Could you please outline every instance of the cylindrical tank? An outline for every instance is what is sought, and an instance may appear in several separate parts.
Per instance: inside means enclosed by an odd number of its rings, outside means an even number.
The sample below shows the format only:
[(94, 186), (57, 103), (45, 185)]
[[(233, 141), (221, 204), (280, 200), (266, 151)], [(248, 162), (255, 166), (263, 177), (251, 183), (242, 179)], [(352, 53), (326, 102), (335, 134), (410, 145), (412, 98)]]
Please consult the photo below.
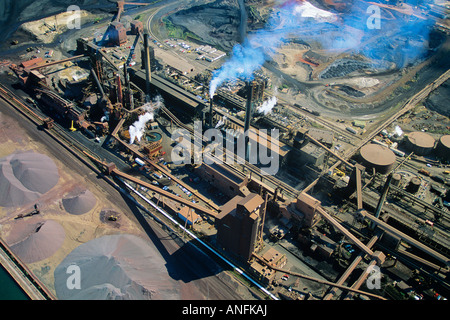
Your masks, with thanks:
[(395, 186), (399, 186), (401, 181), (402, 177), (399, 173), (394, 173), (392, 176), (391, 185)]
[(446, 161), (450, 161), (450, 135), (443, 135), (439, 140), (436, 148), (436, 152), (437, 156), (441, 158)]
[(158, 132), (151, 132), (146, 135), (146, 141), (149, 142), (158, 142), (162, 140), (162, 135)]
[(430, 154), (434, 148), (435, 144), (435, 140), (432, 136), (427, 133), (423, 132), (413, 132), (408, 134), (405, 141), (406, 143), (406, 148), (411, 151), (415, 154), (421, 156)]
[(422, 181), (421, 180), (419, 177), (413, 177), (410, 181), (407, 188), (407, 191), (413, 194), (417, 193), (419, 191), (421, 184)]
[(392, 168), (396, 161), (396, 157), (394, 153), (388, 148), (384, 146), (377, 144), (369, 144), (361, 147), (360, 153), (362, 160), (362, 164), (368, 168), (375, 168), (376, 171), (382, 174), (388, 173)]

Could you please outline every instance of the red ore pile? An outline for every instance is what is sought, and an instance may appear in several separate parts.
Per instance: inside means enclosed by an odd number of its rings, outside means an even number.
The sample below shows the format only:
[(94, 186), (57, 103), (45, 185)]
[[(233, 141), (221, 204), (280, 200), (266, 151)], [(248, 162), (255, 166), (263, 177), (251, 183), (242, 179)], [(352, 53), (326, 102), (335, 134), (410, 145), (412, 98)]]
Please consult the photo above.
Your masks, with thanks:
[(93, 209), (96, 203), (96, 199), (93, 193), (88, 190), (84, 190), (73, 195), (69, 195), (65, 198), (62, 201), (65, 210), (71, 214), (76, 215), (80, 215), (88, 212)]
[[(78, 300), (169, 300), (180, 299), (179, 284), (169, 276), (164, 259), (152, 243), (140, 237), (130, 234), (118, 234), (116, 235), (107, 235), (87, 242), (74, 249), (58, 266), (54, 272), (56, 294), (58, 299), (65, 300), (69, 299)], [(80, 278), (78, 289), (68, 288), (67, 282), (70, 275), (67, 273), (68, 267), (78, 266)]]
[(7, 207), (19, 207), (37, 200), (56, 185), (59, 179), (58, 170), (55, 163), (50, 158), (45, 155), (29, 151), (24, 152), (17, 152), (0, 159), (0, 206)]
[(53, 220), (43, 220), (40, 218), (32, 218), (27, 221), (23, 220), (18, 220), (15, 224), (7, 240), (7, 243), (15, 254), (25, 263), (32, 263), (40, 261), (50, 257), (62, 246), (65, 238), (65, 232), (63, 227), (57, 222)]

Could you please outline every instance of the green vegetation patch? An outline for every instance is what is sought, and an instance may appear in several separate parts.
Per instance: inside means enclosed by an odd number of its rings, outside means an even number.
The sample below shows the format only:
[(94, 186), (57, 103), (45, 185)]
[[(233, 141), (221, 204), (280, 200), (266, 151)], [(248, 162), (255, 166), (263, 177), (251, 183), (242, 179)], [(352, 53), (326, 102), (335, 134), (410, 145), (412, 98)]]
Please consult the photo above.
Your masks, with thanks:
[(165, 25), (168, 37), (186, 40), (189, 38), (199, 41), (203, 40), (195, 34), (189, 31), (186, 31), (185, 28), (176, 25), (169, 19), (165, 18), (162, 20)]

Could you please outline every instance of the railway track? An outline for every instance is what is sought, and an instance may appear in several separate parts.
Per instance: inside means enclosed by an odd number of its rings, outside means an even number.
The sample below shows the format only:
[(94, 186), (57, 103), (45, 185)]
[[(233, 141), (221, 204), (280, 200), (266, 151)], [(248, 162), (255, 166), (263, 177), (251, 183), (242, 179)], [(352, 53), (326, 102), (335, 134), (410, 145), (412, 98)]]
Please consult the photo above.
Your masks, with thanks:
[[(44, 115), (44, 114), (37, 110), (32, 110), (23, 100), (19, 98), (7, 88), (4, 85), (0, 84), (0, 96), (5, 100), (17, 110), (38, 126), (42, 126), (44, 122), (48, 117)], [(57, 140), (67, 148), (71, 149), (75, 151), (81, 155), (85, 152), (92, 154), (89, 148), (86, 147), (81, 143), (72, 137), (66, 134), (65, 130), (56, 123), (51, 130), (51, 135)]]
[(345, 157), (349, 158), (355, 153), (363, 146), (377, 135), (381, 131), (386, 128), (390, 125), (401, 116), (411, 110), (420, 102), (425, 98), (434, 90), (440, 86), (443, 83), (450, 78), (450, 68), (438, 78), (424, 88), (410, 99), (403, 104), (399, 111), (398, 111), (383, 123), (364, 138), (362, 140), (360, 144), (354, 148), (351, 149), (345, 154), (344, 159)]
[[(79, 142), (70, 137), (65, 135), (65, 130), (56, 125), (50, 130), (45, 130), (50, 135), (74, 155), (77, 157), (90, 167), (93, 168), (95, 167), (89, 163), (85, 157), (87, 155), (91, 157), (96, 158), (88, 148), (84, 146)], [(34, 111), (23, 101), (2, 84), (0, 84), (0, 98), (3, 99), (26, 118), (38, 126), (42, 124), (47, 117), (39, 112)], [(198, 241), (202, 245), (195, 245), (197, 249), (206, 253), (211, 250), (221, 260), (233, 267), (235, 271), (248, 280), (260, 290), (265, 296), (268, 296), (272, 299), (277, 300), (279, 299), (266, 290), (265, 287), (256, 282), (247, 272), (236, 266), (232, 262), (216, 251), (205, 242), (198, 238), (188, 230), (185, 232)], [(51, 295), (51, 294), (30, 271), (29, 274), (35, 284), (41, 284), (37, 289), (41, 291), (49, 299), (57, 299)], [(126, 191), (116, 183), (110, 179), (106, 179), (108, 183), (112, 185), (117, 190), (123, 193)], [(177, 125), (183, 125), (180, 121)], [(26, 270), (28, 270), (24, 264), (22, 264)], [(132, 197), (127, 192), (126, 195)], [(164, 222), (158, 218), (158, 221)], [(161, 210), (159, 207), (155, 209)], [(170, 230), (172, 226), (168, 226)], [(150, 211), (146, 210), (147, 214)]]
[(341, 138), (342, 139), (338, 139), (341, 140), (354, 146), (356, 145), (351, 141), (356, 139), (357, 140), (361, 141), (362, 137), (359, 136), (354, 134), (351, 134), (344, 129), (342, 129), (336, 126), (332, 126), (332, 125), (329, 121), (322, 119), (319, 114), (319, 116), (311, 114), (311, 113), (306, 111), (295, 105), (289, 107), (295, 109), (295, 111), (301, 114), (307, 119), (309, 118), (310, 119), (324, 126), (329, 130), (330, 130), (336, 135), (340, 136), (345, 137), (345, 140)]

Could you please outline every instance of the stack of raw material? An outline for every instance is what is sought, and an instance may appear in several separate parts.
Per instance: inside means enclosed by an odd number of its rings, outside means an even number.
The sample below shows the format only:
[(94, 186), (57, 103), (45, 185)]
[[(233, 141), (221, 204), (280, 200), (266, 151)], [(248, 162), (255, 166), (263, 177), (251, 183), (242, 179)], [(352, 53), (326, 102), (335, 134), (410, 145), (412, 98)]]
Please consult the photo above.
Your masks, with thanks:
[(0, 206), (7, 207), (18, 207), (37, 200), (45, 193), (54, 187), (57, 183), (59, 179), (58, 169), (53, 161), (45, 155), (30, 151), (25, 152), (17, 152), (0, 159)]
[(61, 247), (65, 238), (65, 232), (63, 227), (57, 222), (53, 220), (43, 220), (40, 218), (34, 218), (26, 220), (20, 220), (16, 222), (11, 232), (7, 242), (13, 252), (25, 263), (31, 263), (40, 261), (50, 257)]
[[(88, 299), (99, 300), (109, 299), (114, 300), (139, 300), (144, 299), (167, 300), (180, 298), (179, 287), (178, 283), (170, 277), (165, 266), (165, 261), (155, 247), (149, 242), (137, 236), (128, 234), (117, 234), (104, 236), (87, 242), (74, 249), (61, 263), (55, 270), (54, 274), (55, 280), (55, 288), (58, 299), (79, 299), (84, 300)], [(79, 291), (67, 287), (68, 276), (67, 268), (72, 265), (79, 267), (80, 283)], [(76, 279), (72, 279), (72, 285), (76, 285)]]
[(80, 215), (89, 212), (94, 207), (96, 203), (96, 199), (93, 193), (89, 190), (85, 190), (68, 196), (62, 200), (63, 205), (66, 211), (72, 214), (76, 215)]

